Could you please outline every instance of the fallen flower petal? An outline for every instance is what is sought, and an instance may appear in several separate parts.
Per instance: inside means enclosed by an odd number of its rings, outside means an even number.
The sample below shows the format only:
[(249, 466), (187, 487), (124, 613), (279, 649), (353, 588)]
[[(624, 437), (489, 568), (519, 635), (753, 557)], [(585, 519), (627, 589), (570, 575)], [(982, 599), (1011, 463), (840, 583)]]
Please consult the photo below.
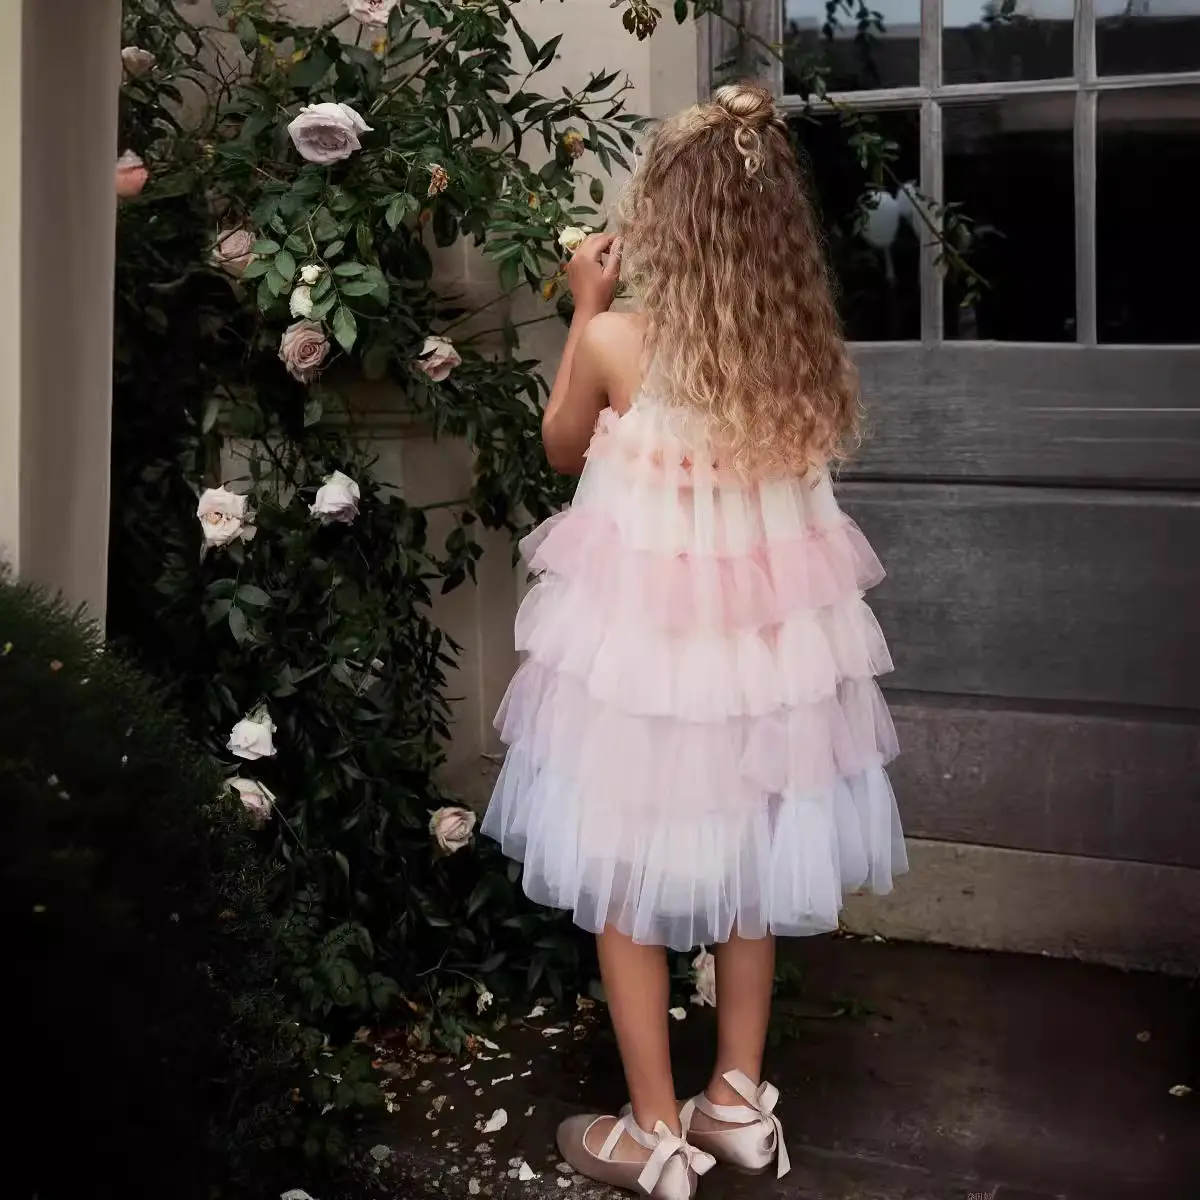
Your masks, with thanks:
[(498, 1131), (506, 1125), (508, 1120), (507, 1112), (502, 1108), (496, 1110), (483, 1127), (482, 1132), (487, 1133), (493, 1133)]
[(677, 1021), (682, 1021), (686, 1019), (687, 1015), (686, 1009), (680, 1007), (676, 1007), (669, 1010), (669, 1015)]
[(1174, 1097), (1180, 1098), (1192, 1094), (1192, 1088), (1183, 1084), (1178, 1084), (1173, 1086), (1169, 1090), (1169, 1094)]

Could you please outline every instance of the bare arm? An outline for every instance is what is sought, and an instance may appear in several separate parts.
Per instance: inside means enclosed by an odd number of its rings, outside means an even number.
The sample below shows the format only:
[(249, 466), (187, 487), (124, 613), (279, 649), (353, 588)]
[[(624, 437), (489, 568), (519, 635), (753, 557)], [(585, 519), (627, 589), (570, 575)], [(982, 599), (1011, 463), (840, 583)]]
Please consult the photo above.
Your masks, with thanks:
[(581, 246), (572, 259), (568, 271), (575, 302), (575, 312), (561, 362), (542, 421), (543, 441), (548, 460), (555, 469), (564, 473), (577, 474), (583, 469), (584, 455), (592, 435), (597, 417), (607, 403), (607, 390), (594, 339), (586, 336), (589, 323), (611, 305), (619, 273), (619, 250), (612, 235), (594, 235)]

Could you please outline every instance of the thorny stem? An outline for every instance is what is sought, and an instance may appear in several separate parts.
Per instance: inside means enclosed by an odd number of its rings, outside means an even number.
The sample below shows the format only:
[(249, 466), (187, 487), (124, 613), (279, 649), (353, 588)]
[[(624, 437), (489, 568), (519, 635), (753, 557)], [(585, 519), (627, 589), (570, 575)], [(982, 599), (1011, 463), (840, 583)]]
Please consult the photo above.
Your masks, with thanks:
[(380, 96), (369, 110), (368, 115), (373, 115), (379, 112), (392, 99), (417, 78), (426, 67), (430, 65), (440, 52), (451, 39), (451, 35), (445, 35), (431, 45), (428, 52), (423, 56), (416, 67)]

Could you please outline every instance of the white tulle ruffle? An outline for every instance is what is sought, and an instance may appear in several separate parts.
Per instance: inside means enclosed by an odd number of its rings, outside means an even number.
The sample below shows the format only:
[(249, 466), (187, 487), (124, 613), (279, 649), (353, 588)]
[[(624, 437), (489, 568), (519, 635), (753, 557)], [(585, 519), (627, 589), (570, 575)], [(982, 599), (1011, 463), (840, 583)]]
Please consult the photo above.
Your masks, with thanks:
[(508, 754), (482, 829), (524, 865), (524, 887), (533, 900), (569, 910), (590, 931), (613, 925), (639, 941), (682, 948), (725, 940), (735, 928), (744, 936), (814, 933), (834, 929), (844, 892), (864, 888), (884, 892), (907, 865), (896, 805), (884, 768), (897, 751), (894, 727), (874, 677), (892, 669), (884, 637), (861, 593), (882, 579), (882, 569), (859, 529), (838, 509), (827, 474), (752, 483), (730, 471), (712, 449), (695, 417), (644, 401), (625, 417), (602, 416), (572, 508), (543, 525), (521, 545), (524, 557), (539, 578), (518, 612), (515, 641), (525, 656), (496, 717)]

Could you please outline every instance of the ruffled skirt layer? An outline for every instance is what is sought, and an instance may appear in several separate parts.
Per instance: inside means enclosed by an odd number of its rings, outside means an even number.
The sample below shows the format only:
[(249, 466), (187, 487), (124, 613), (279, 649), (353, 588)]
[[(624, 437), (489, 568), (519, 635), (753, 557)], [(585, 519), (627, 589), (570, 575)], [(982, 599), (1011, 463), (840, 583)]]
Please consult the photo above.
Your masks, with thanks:
[(891, 669), (888, 647), (861, 593), (883, 575), (861, 532), (836, 507), (827, 478), (748, 485), (725, 475), (695, 431), (681, 428), (678, 414), (640, 406), (626, 417), (602, 419), (573, 508), (542, 526), (521, 547), (539, 579), (517, 614), (517, 645), (525, 656), (496, 717), (509, 751), (482, 828), (524, 865), (523, 884), (531, 899), (572, 912), (577, 923), (594, 933), (613, 926), (638, 941), (681, 949), (741, 936), (812, 934), (835, 929), (844, 893), (864, 889), (885, 893), (907, 863), (897, 809), (884, 767), (897, 752), (894, 728), (874, 676)]

